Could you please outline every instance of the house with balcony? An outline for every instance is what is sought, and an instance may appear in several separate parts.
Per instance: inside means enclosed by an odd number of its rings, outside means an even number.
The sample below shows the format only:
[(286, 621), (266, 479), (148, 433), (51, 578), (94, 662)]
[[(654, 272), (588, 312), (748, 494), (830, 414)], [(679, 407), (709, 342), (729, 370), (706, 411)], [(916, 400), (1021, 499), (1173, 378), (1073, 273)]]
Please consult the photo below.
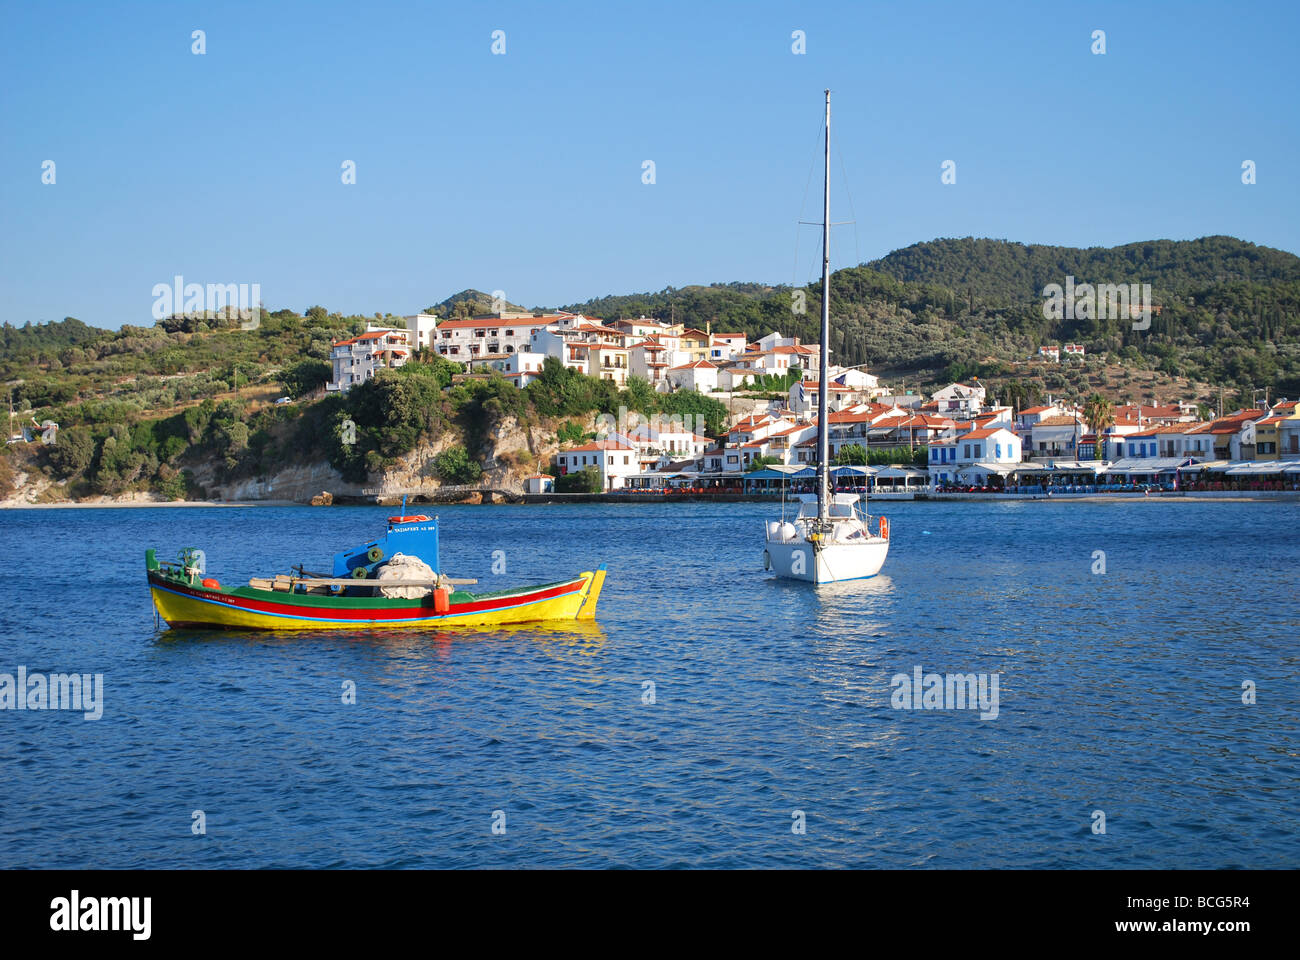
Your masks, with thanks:
[(363, 334), (331, 344), (332, 377), (325, 387), (327, 391), (345, 392), (353, 386), (373, 378), (377, 372), (383, 369), (400, 367), (406, 363), (411, 353), (409, 329), (370, 326)]
[(586, 372), (590, 376), (612, 381), (620, 387), (625, 386), (629, 372), (629, 362), (628, 349), (621, 344), (597, 341), (587, 343), (588, 368)]
[(621, 319), (609, 322), (604, 325), (622, 332), (630, 341), (648, 338), (665, 336), (671, 333), (680, 332), (680, 324), (674, 325), (652, 318), (642, 316), (635, 319)]
[(488, 357), (502, 356), (532, 348), (532, 338), (535, 333), (567, 315), (527, 315), (516, 314), (442, 321), (432, 333), (434, 348), (443, 356), (455, 362), (468, 363)]
[(1277, 425), (1278, 435), (1278, 460), (1300, 460), (1300, 412), (1293, 403), (1287, 413), (1279, 414), (1280, 419)]
[(1037, 459), (1079, 459), (1078, 445), (1081, 438), (1089, 430), (1081, 417), (1074, 415), (1058, 415), (1041, 419), (1030, 429), (1030, 454)]
[(666, 374), (670, 368), (689, 362), (683, 352), (673, 348), (655, 336), (630, 345), (627, 349), (629, 375), (638, 376), (650, 382), (658, 392), (667, 392), (671, 388)]
[(1266, 418), (1266, 412), (1258, 409), (1238, 411), (1228, 416), (1212, 421), (1208, 431), (1214, 442), (1214, 459), (1233, 460), (1254, 460), (1256, 452), (1256, 422)]

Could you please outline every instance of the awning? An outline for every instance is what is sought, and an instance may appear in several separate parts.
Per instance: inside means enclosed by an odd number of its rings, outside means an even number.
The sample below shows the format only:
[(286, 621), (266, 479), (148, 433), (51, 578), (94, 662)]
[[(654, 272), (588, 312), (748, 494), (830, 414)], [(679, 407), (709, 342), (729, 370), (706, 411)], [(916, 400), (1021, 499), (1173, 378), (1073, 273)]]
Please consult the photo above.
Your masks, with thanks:
[(1092, 475), (1105, 473), (1108, 468), (1102, 461), (1053, 461), (1046, 464), (1041, 463), (1023, 464), (1016, 466), (1012, 472), (1019, 473), (1045, 473), (1049, 474), (1058, 473), (1083, 473)]
[(1220, 460), (1215, 460), (1189, 464), (1178, 468), (1179, 472), (1192, 472), (1207, 471), (1220, 472), (1233, 465), (1234, 461)]
[(1119, 460), (1109, 466), (1107, 473), (1112, 474), (1144, 474), (1173, 473), (1186, 464), (1187, 458), (1132, 458)]
[(977, 472), (988, 474), (995, 474), (1001, 476), (1005, 476), (1014, 472), (1019, 465), (990, 463), (976, 463), (961, 468), (956, 472), (960, 473)]
[(1250, 475), (1257, 476), (1283, 473), (1285, 464), (1277, 461), (1270, 462), (1250, 462), (1234, 465), (1225, 470), (1225, 475), (1234, 476)]
[(892, 479), (922, 477), (928, 477), (928, 471), (919, 468), (891, 466), (884, 468), (878, 469), (875, 474), (877, 480), (884, 479)]
[(843, 465), (838, 467), (832, 468), (831, 473), (836, 476), (846, 475), (865, 476), (869, 476), (878, 473), (878, 468), (868, 466), (854, 465)]
[(766, 480), (777, 479), (782, 480), (815, 478), (817, 474), (815, 468), (808, 466), (784, 465), (770, 465), (752, 472), (740, 474), (747, 480)]

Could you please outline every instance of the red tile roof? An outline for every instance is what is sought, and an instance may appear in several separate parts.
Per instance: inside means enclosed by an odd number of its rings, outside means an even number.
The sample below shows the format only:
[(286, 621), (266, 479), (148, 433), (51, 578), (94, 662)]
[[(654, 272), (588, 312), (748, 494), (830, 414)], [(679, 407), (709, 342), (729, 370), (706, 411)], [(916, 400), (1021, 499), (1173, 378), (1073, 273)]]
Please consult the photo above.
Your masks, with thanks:
[(579, 446), (560, 450), (560, 454), (580, 452), (609, 451), (635, 452), (633, 448), (612, 440), (599, 440)]

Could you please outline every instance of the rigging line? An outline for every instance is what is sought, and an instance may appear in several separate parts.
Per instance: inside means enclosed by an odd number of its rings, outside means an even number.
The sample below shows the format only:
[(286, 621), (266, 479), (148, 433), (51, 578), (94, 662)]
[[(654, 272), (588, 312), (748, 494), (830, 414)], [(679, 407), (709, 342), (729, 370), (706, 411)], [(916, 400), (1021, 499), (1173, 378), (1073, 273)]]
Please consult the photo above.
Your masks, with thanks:
[(851, 221), (854, 226), (855, 251), (856, 261), (855, 266), (862, 264), (860, 253), (859, 238), (856, 214), (853, 203), (845, 165), (842, 153), (837, 144), (836, 151), (839, 157), (846, 196), (850, 209)]
[[(814, 154), (810, 164), (804, 192), (799, 211), (799, 218), (796, 224), (796, 239), (794, 264), (792, 272), (792, 288), (798, 285), (798, 259), (800, 235), (799, 227), (805, 210), (813, 172), (815, 168), (818, 151), (814, 149)], [(824, 119), (818, 121), (817, 132), (817, 139), (815, 143), (820, 141), (822, 132), (824, 128)]]

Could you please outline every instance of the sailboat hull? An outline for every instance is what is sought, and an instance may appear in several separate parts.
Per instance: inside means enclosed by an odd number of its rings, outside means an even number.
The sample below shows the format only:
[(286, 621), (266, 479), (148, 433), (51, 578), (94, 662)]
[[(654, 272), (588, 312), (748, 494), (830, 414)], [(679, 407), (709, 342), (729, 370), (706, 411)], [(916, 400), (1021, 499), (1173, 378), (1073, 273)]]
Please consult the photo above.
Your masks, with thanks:
[(870, 578), (877, 575), (885, 563), (889, 546), (888, 539), (872, 538), (863, 542), (827, 544), (818, 549), (806, 541), (781, 542), (769, 540), (766, 545), (767, 562), (776, 577), (814, 583), (826, 583)]

